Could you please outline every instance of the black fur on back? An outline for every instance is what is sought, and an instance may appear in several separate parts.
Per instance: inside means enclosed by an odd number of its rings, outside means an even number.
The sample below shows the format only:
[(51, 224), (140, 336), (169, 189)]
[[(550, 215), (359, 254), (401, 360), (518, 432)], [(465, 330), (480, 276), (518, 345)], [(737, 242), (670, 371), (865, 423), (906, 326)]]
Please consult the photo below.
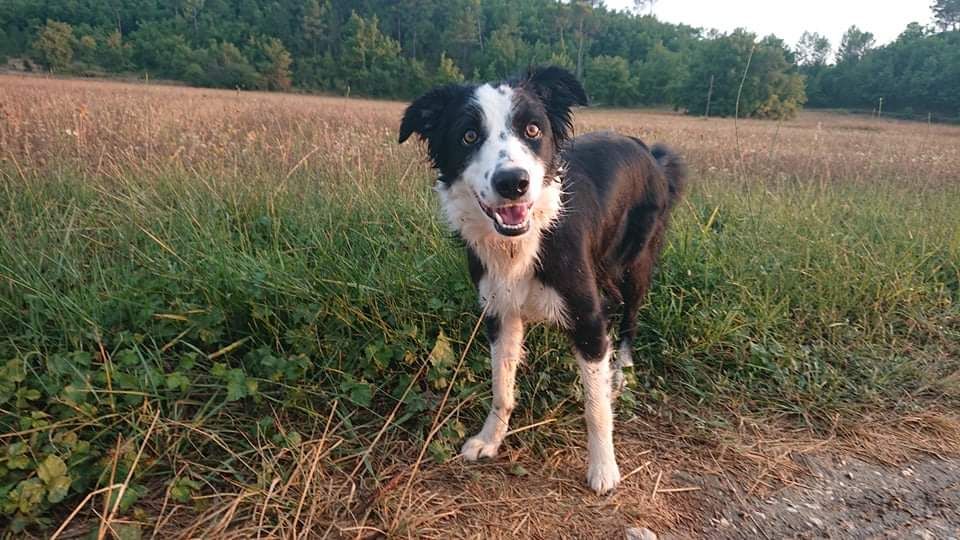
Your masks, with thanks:
[(565, 147), (562, 154), (567, 166), (563, 182), (565, 194), (563, 217), (556, 227), (545, 234), (541, 245), (537, 278), (558, 291), (578, 320), (570, 332), (575, 345), (587, 358), (600, 358), (606, 346), (606, 329), (609, 325), (609, 308), (619, 305), (622, 309), (620, 340), (629, 343), (634, 339), (637, 312), (649, 288), (654, 268), (662, 248), (670, 211), (682, 195), (686, 180), (685, 166), (680, 156), (661, 144), (649, 149), (642, 140), (609, 132), (594, 132), (572, 139)]

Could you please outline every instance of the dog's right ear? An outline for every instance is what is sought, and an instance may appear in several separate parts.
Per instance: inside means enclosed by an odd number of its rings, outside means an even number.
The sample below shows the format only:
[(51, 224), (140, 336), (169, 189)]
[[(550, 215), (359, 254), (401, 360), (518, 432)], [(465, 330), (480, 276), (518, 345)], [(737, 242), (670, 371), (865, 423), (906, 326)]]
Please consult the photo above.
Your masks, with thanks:
[(461, 92), (465, 91), (463, 86), (453, 84), (433, 89), (418, 98), (406, 109), (401, 123), (398, 142), (402, 144), (413, 134), (417, 133), (422, 140), (429, 137), (432, 131), (436, 129), (445, 109)]

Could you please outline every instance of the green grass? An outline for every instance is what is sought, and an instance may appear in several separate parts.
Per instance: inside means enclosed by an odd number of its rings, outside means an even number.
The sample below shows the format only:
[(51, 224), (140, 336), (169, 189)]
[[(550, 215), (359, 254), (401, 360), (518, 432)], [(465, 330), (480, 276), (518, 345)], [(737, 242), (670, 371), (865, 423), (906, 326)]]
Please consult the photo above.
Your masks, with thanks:
[[(463, 404), (429, 447), (437, 461), (450, 457), (466, 432), (479, 426), (489, 398), (484, 340), (469, 349), (462, 372), (453, 372), (480, 314), (458, 245), (441, 226), (426, 176), (392, 182), (400, 175), (355, 183), (293, 175), (282, 190), (271, 175), (245, 180), (209, 178), (175, 169), (116, 181), (51, 168), (25, 179), (9, 167), (0, 174), (0, 367), (0, 514), (10, 521), (9, 530), (54, 525), (87, 493), (135, 471), (120, 510), (135, 512), (149, 496), (185, 501), (223, 485), (270, 483), (249, 466), (265, 444), (290, 448), (322, 429), (332, 409), (347, 440), (333, 455), (352, 456), (368, 446), (424, 362), (427, 372), (409, 391), (387, 433), (416, 445), (424, 442), (444, 392), (453, 380), (452, 406)], [(775, 415), (820, 430), (839, 416), (853, 422), (864, 411), (909, 410), (959, 398), (956, 388), (944, 382), (960, 368), (960, 190), (953, 185), (920, 192), (888, 181), (873, 185), (808, 185), (695, 177), (687, 202), (678, 206), (650, 302), (642, 312), (634, 386), (621, 403), (621, 417), (667, 409), (693, 428), (721, 426), (737, 414)], [(563, 337), (553, 330), (534, 329), (528, 342), (529, 360), (521, 372), (519, 426), (555, 413), (576, 416), (576, 378)], [(50, 455), (63, 462), (70, 494), (62, 495), (38, 471)], [(150, 429), (159, 440), (139, 462), (135, 455)]]

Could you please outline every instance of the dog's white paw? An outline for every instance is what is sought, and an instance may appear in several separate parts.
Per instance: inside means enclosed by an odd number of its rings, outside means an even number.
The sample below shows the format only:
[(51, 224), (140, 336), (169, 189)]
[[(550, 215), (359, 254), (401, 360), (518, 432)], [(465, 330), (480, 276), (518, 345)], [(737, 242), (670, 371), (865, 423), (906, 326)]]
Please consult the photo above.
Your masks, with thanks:
[(618, 466), (615, 461), (606, 461), (608, 462), (589, 463), (587, 474), (587, 482), (590, 488), (594, 490), (599, 496), (616, 488), (620, 481), (620, 474)]
[(611, 373), (611, 402), (615, 403), (626, 387), (626, 378), (624, 372), (619, 367)]
[(618, 351), (616, 355), (616, 359), (614, 363), (614, 369), (621, 369), (625, 367), (632, 367), (634, 364), (632, 358), (632, 352), (630, 346), (624, 343)]
[(461, 454), (466, 461), (475, 461), (481, 458), (491, 458), (496, 457), (500, 443), (487, 441), (487, 440), (478, 435), (467, 440), (464, 444), (461, 450)]
[(613, 363), (611, 374), (611, 401), (615, 402), (619, 397), (627, 386), (627, 380), (623, 369), (634, 365), (630, 346), (624, 342), (616, 355), (616, 359)]

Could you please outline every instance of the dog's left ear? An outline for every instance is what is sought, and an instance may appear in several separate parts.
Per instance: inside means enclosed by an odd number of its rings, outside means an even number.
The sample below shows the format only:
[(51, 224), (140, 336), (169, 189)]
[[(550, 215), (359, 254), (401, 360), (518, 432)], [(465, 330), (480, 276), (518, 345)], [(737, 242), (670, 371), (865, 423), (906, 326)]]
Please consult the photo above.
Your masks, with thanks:
[(586, 106), (588, 102), (584, 88), (574, 75), (565, 69), (555, 66), (530, 68), (524, 85), (540, 98), (544, 104), (550, 120), (555, 142), (558, 145), (568, 138), (572, 131), (572, 107), (579, 105)]
[(463, 89), (461, 85), (452, 84), (433, 89), (418, 98), (406, 109), (401, 123), (398, 142), (402, 145), (412, 134), (417, 133), (421, 139), (427, 139), (436, 128), (444, 111), (448, 105)]

